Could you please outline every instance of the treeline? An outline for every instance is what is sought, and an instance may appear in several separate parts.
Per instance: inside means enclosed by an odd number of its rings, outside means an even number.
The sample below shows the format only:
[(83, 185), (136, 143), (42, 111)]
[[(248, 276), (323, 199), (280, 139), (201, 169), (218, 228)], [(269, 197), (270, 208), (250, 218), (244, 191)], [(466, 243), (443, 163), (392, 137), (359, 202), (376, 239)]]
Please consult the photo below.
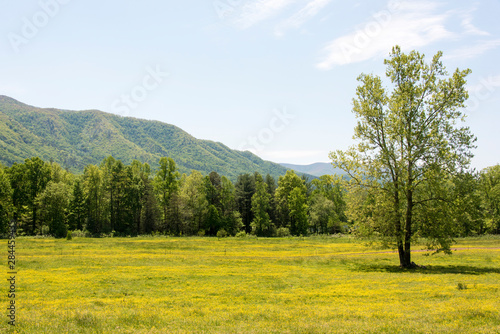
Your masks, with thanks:
[(27, 159), (21, 164), (15, 164), (9, 168), (0, 166), (0, 233), (6, 233), (10, 221), (16, 221), (18, 234), (33, 235), (51, 235), (57, 237), (65, 237), (68, 231), (80, 230), (92, 236), (115, 235), (124, 236), (156, 233), (170, 235), (235, 235), (242, 232), (262, 236), (306, 235), (310, 233), (338, 233), (344, 231), (347, 224), (345, 194), (339, 179), (326, 175), (311, 182), (290, 170), (277, 181), (269, 175), (263, 176), (258, 173), (238, 175), (235, 184), (225, 176), (214, 172), (204, 177), (200, 172), (193, 171), (188, 175), (179, 173), (175, 161), (170, 158), (160, 158), (158, 170), (152, 171), (149, 165), (135, 160), (128, 166), (110, 156), (99, 165), (86, 165), (83, 175), (74, 175), (53, 162), (46, 162), (37, 157)]
[[(175, 161), (170, 158), (160, 158), (158, 169), (153, 171), (148, 164), (135, 161), (126, 165), (110, 156), (99, 165), (86, 165), (83, 175), (74, 175), (53, 162), (46, 162), (37, 157), (26, 159), (24, 163), (7, 168), (0, 165), (0, 234), (5, 234), (11, 221), (16, 221), (19, 234), (64, 237), (68, 230), (79, 230), (91, 236), (116, 235), (122, 236), (158, 233), (168, 235), (234, 235), (245, 233), (260, 236), (279, 236), (339, 233), (351, 231), (360, 234), (384, 208), (385, 203), (372, 194), (370, 189), (349, 191), (348, 181), (328, 175), (310, 181), (290, 171), (276, 180), (269, 175), (263, 176), (258, 173), (239, 175), (234, 183), (225, 176), (214, 172), (205, 176), (195, 170), (188, 175), (179, 173)], [(500, 164), (485, 169), (479, 173), (464, 172), (442, 187), (443, 191), (439, 196), (448, 201), (447, 212), (427, 206), (423, 212), (443, 222), (442, 228), (453, 229), (454, 236), (466, 236), (500, 232)]]

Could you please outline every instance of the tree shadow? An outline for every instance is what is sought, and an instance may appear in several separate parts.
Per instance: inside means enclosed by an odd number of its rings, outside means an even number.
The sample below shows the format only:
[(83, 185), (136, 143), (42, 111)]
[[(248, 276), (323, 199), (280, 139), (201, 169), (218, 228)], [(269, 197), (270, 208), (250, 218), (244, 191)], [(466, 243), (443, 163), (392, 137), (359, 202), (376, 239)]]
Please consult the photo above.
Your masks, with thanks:
[(397, 265), (375, 264), (357, 264), (353, 267), (353, 271), (368, 272), (379, 272), (402, 273), (434, 274), (456, 274), (479, 275), (494, 273), (500, 273), (500, 268), (496, 267), (479, 267), (463, 265), (459, 265), (441, 266), (442, 265), (420, 267), (412, 269), (404, 269)]

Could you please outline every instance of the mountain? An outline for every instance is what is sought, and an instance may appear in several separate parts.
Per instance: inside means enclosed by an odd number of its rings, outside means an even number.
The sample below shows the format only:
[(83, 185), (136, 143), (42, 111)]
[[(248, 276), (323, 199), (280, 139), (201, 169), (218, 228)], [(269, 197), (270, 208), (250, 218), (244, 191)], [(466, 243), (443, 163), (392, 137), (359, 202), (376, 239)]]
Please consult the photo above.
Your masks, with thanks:
[(286, 168), (291, 169), (297, 172), (309, 174), (318, 177), (324, 175), (331, 175), (335, 174), (339, 175), (343, 175), (346, 173), (338, 168), (334, 168), (331, 163), (316, 163), (308, 165), (299, 165), (283, 163), (281, 165)]
[(46, 108), (39, 108), (27, 105), (9, 97), (0, 95), (0, 163), (9, 166), (15, 163), (20, 163), (33, 156), (37, 156), (46, 161), (55, 161), (63, 167), (75, 173), (82, 173), (87, 164), (100, 164), (104, 158), (110, 155), (129, 165), (134, 159), (149, 163), (153, 168), (157, 167), (160, 157), (170, 157), (174, 159), (181, 173), (188, 173), (192, 170), (197, 170), (205, 174), (215, 171), (235, 181), (238, 174), (259, 172), (263, 175), (270, 174), (276, 178), (286, 173), (286, 168), (278, 164), (263, 160), (252, 153), (233, 150), (218, 142), (197, 139), (176, 126), (160, 122), (120, 116), (96, 110), (75, 111)]

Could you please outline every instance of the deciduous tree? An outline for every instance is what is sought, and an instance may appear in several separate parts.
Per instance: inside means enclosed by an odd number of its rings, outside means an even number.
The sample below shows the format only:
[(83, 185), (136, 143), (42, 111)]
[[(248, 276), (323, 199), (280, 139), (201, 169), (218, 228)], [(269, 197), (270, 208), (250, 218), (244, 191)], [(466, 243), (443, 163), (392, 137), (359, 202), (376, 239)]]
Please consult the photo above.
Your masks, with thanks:
[(33, 157), (25, 160), (25, 180), (27, 184), (28, 192), (26, 197), (31, 214), (32, 232), (35, 234), (38, 223), (38, 205), (36, 201), (37, 196), (44, 190), (51, 178), (51, 170), (50, 165), (38, 157)]
[(246, 234), (251, 232), (251, 223), (253, 219), (252, 204), (252, 197), (255, 192), (255, 181), (253, 176), (249, 174), (242, 174), (238, 176), (236, 184), (235, 183), (236, 198), (238, 209), (241, 215), (245, 230)]
[(49, 229), (49, 234), (59, 238), (66, 237), (67, 230), (66, 219), (67, 210), (69, 205), (69, 200), (71, 189), (69, 186), (62, 182), (54, 182), (50, 181), (43, 191), (36, 198), (37, 205), (40, 209), (40, 214), (43, 223), (48, 225)]
[[(411, 246), (414, 236), (419, 235), (429, 240), (428, 248), (450, 252), (453, 232), (440, 227), (451, 218), (443, 215), (449, 204), (446, 197), (442, 198), (444, 184), (452, 179), (459, 169), (467, 169), (475, 139), (467, 127), (460, 127), (455, 123), (465, 117), (461, 110), (468, 96), (465, 79), (471, 70), (456, 70), (449, 76), (441, 60), (442, 53), (438, 52), (429, 63), (425, 63), (423, 55), (415, 51), (405, 54), (397, 45), (384, 63), (387, 67), (386, 74), (392, 85), (392, 92), (385, 88), (379, 76), (363, 74), (358, 77), (359, 84), (353, 103), (353, 112), (358, 120), (354, 136), (359, 143), (346, 151), (337, 151), (330, 154), (333, 164), (350, 174), (350, 188), (365, 188), (375, 200), (376, 205), (371, 216), (361, 221), (372, 230), (378, 228), (381, 233), (393, 241), (399, 252), (400, 265), (405, 268), (413, 267), (411, 259)], [(431, 207), (436, 215), (425, 214)]]
[(68, 224), (70, 230), (83, 230), (86, 218), (87, 210), (86, 211), (85, 199), (82, 182), (78, 177), (73, 184), (72, 195), (70, 199), (69, 206)]
[(255, 179), (255, 192), (252, 198), (252, 210), (254, 214), (254, 218), (251, 224), (252, 230), (253, 233), (259, 236), (272, 236), (272, 226), (270, 217), (268, 212), (270, 208), (270, 199), (271, 197), (267, 190), (268, 185), (264, 181), (260, 174), (256, 174)]
[(158, 201), (162, 209), (163, 229), (166, 232), (170, 231), (172, 227), (169, 223), (169, 209), (171, 209), (171, 200), (177, 193), (179, 189), (180, 174), (177, 169), (175, 161), (172, 158), (162, 157), (159, 162), (160, 166), (154, 179), (154, 188), (157, 195)]
[(307, 189), (304, 181), (293, 171), (289, 169), (285, 175), (279, 177), (278, 186), (275, 195), (277, 206), (279, 227), (287, 227), (293, 235), (306, 234), (307, 232)]

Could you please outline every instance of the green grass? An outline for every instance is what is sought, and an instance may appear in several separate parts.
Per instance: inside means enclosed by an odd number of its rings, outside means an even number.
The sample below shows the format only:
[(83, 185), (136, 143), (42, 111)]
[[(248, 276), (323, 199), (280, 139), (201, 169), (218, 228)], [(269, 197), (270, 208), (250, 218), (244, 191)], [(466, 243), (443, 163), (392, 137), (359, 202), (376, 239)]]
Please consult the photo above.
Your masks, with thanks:
[[(442, 254), (427, 256), (422, 252), (413, 253), (413, 260), (427, 269), (401, 270), (398, 266), (398, 255), (388, 250), (368, 248), (361, 243), (348, 238), (297, 238), (271, 239), (241, 238), (134, 238), (84, 239), (65, 240), (26, 238), (17, 238), (16, 248), (18, 264), (17, 285), (17, 323), (15, 330), (19, 333), (335, 333), (500, 333), (500, 249), (500, 238), (459, 239), (452, 256)], [(0, 325), (0, 332), (13, 332), (5, 316)], [(5, 293), (2, 305), (8, 305)], [(4, 291), (9, 288), (5, 279)]]

